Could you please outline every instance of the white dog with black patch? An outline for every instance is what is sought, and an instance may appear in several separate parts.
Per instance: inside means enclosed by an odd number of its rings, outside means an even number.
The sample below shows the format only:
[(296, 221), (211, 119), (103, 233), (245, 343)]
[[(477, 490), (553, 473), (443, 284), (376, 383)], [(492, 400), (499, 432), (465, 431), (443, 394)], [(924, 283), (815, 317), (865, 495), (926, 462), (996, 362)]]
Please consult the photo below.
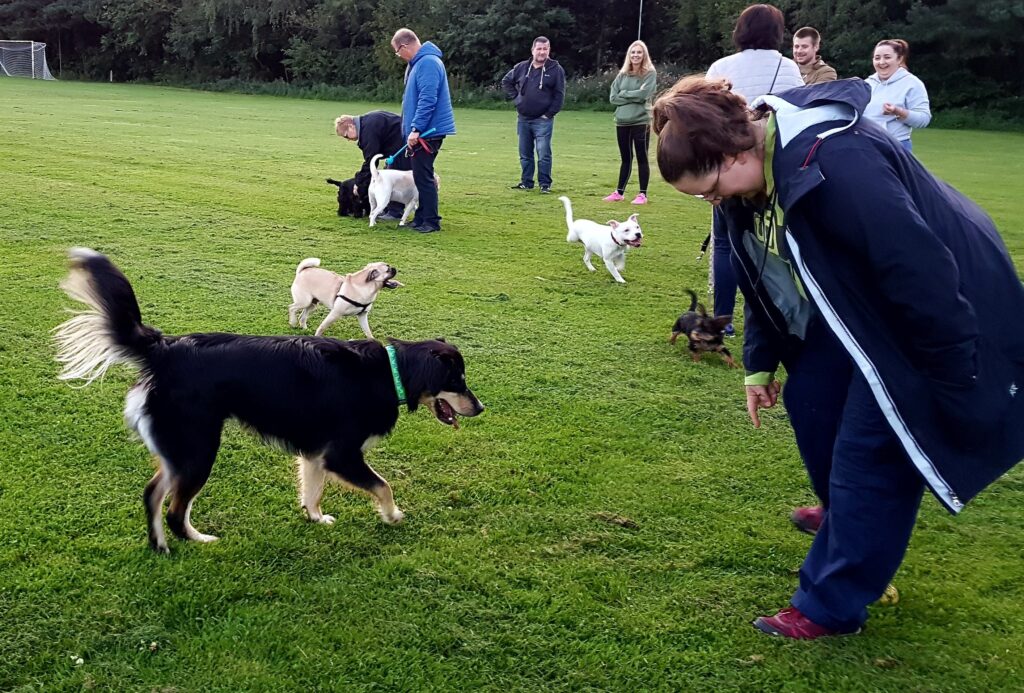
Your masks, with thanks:
[(585, 249), (583, 261), (589, 271), (596, 271), (590, 259), (594, 255), (599, 256), (615, 280), (620, 283), (626, 283), (620, 272), (625, 269), (625, 254), (628, 247), (640, 247), (643, 240), (643, 234), (638, 222), (638, 214), (633, 214), (624, 222), (611, 220), (605, 225), (584, 219), (574, 220), (570, 201), (568, 197), (563, 196), (559, 198), (565, 206), (568, 231), (567, 242), (581, 242)]
[[(418, 206), (419, 194), (414, 181), (413, 172), (390, 169), (378, 170), (377, 165), (379, 159), (383, 156), (378, 154), (373, 157), (370, 165), (371, 181), (368, 187), (368, 197), (371, 210), (369, 217), (369, 227), (375, 226), (377, 217), (386, 209), (389, 203), (393, 201), (406, 205), (398, 226), (404, 226), (408, 217)], [(440, 177), (435, 173), (435, 186), (440, 190)]]

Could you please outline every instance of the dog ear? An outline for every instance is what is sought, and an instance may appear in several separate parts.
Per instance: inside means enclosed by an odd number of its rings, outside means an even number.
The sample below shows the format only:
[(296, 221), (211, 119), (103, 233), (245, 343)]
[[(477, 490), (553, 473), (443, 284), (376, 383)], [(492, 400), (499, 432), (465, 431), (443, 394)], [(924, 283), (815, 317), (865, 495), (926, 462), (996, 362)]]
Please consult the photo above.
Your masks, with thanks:
[(443, 343), (447, 343), (447, 339), (441, 336), (438, 336), (435, 340)]
[(374, 269), (369, 272), (369, 273), (367, 277), (367, 281), (371, 282), (376, 280), (379, 275), (379, 274), (378, 270)]
[(639, 214), (635, 213), (631, 215), (630, 216), (628, 220), (629, 221), (635, 223), (639, 222), (638, 221), (638, 215)]
[(609, 219), (608, 224), (613, 230), (618, 228), (619, 224), (620, 225), (618, 221), (614, 220), (610, 220)]

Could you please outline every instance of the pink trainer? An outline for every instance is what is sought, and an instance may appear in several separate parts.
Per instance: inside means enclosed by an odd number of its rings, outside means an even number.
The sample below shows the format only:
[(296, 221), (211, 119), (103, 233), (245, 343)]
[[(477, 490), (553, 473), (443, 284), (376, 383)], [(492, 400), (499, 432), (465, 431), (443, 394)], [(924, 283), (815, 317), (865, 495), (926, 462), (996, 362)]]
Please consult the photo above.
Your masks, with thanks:
[(640, 193), (632, 200), (631, 204), (636, 205), (642, 205), (647, 203), (647, 197), (644, 193)]
[(616, 202), (621, 201), (625, 198), (618, 191), (614, 191), (611, 194), (603, 198), (603, 201), (608, 202)]

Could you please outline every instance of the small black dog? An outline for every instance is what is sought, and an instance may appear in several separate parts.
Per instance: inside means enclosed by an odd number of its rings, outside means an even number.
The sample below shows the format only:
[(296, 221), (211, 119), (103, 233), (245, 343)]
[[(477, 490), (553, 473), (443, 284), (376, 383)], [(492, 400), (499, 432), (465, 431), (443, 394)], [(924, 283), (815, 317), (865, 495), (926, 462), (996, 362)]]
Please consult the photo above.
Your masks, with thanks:
[(731, 321), (730, 316), (713, 317), (707, 315), (705, 307), (698, 302), (697, 295), (691, 290), (686, 291), (691, 297), (691, 303), (689, 309), (678, 318), (674, 325), (669, 342), (674, 345), (679, 335), (686, 335), (688, 342), (688, 348), (691, 353), (692, 360), (696, 362), (700, 360), (700, 355), (705, 352), (716, 352), (720, 354), (729, 366), (734, 368), (738, 367), (729, 351), (724, 344), (724, 329)]
[(338, 216), (351, 216), (357, 218), (368, 216), (371, 210), (368, 197), (363, 190), (357, 195), (354, 191), (355, 179), (351, 178), (344, 181), (339, 181), (327, 177), (326, 182), (338, 187), (337, 199), (338, 203)]
[(125, 419), (156, 458), (158, 469), (143, 492), (150, 546), (158, 552), (168, 552), (161, 515), (165, 497), (172, 495), (166, 517), (169, 528), (180, 538), (207, 543), (217, 538), (197, 531), (189, 521), (193, 501), (208, 479), (218, 452), (225, 420), (233, 418), (271, 444), (297, 455), (301, 505), (311, 521), (330, 525), (335, 519), (319, 509), (325, 482), (330, 478), (371, 495), (385, 523), (400, 523), (404, 513), (395, 505), (391, 486), (366, 463), (363, 452), (393, 429), (403, 400), (411, 412), (423, 406), (445, 425), (457, 426), (457, 416), (476, 416), (485, 409), (466, 384), (464, 360), (457, 348), (441, 340), (410, 342), (392, 339), (388, 348), (374, 340), (346, 341), (313, 337), (254, 336), (216, 333), (167, 336), (142, 322), (139, 306), (130, 282), (105, 256), (86, 248), (71, 249), (71, 271), (62, 286), (71, 298), (87, 304), (89, 310), (78, 313), (56, 330), (63, 379), (96, 380), (114, 363), (127, 363), (138, 368), (141, 377), (126, 397)]

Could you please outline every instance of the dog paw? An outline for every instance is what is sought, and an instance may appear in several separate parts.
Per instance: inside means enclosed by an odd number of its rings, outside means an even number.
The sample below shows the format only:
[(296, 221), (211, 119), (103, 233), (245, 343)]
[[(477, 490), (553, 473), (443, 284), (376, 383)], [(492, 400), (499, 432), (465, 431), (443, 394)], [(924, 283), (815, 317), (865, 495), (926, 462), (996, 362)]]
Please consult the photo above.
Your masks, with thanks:
[(204, 534), (196, 532), (188, 537), (190, 540), (202, 543), (209, 543), (214, 542), (219, 540), (218, 536)]
[(381, 512), (382, 521), (389, 525), (395, 525), (401, 523), (406, 515), (401, 510), (395, 507), (392, 513)]

